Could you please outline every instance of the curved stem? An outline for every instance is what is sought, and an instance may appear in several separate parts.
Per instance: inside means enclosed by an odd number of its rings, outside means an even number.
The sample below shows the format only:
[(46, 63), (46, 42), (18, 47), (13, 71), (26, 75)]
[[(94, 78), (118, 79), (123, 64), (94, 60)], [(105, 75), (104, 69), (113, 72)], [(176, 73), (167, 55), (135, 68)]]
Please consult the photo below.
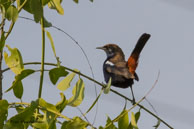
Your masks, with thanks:
[[(153, 113), (149, 110), (140, 104), (137, 104), (137, 106), (138, 106), (145, 111), (154, 117), (159, 120), (164, 124), (171, 129), (173, 129), (173, 127), (172, 127), (166, 122), (161, 118), (157, 116), (157, 115)], [(75, 71), (67, 67), (65, 67), (66, 69), (77, 74), (78, 74), (83, 77), (88, 79), (89, 80), (94, 82), (102, 87), (105, 87), (103, 84), (95, 80), (84, 74), (83, 74), (80, 72)], [(132, 102), (132, 100), (118, 92), (112, 89), (110, 89), (110, 91), (127, 100), (131, 102)], [(27, 62), (29, 63), (24, 63), (24, 65), (39, 65), (42, 63), (38, 62)], [(45, 65), (56, 66), (57, 66), (57, 64), (51, 63), (45, 63)], [(5, 72), (9, 70), (9, 69), (10, 68), (7, 68), (1, 71)]]

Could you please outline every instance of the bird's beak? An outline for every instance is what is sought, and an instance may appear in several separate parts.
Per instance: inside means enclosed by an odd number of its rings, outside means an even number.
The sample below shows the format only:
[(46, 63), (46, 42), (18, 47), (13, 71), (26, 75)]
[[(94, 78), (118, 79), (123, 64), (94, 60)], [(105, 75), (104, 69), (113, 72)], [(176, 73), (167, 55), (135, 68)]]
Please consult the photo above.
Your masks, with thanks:
[(100, 49), (105, 50), (105, 48), (103, 47), (96, 47), (96, 49)]

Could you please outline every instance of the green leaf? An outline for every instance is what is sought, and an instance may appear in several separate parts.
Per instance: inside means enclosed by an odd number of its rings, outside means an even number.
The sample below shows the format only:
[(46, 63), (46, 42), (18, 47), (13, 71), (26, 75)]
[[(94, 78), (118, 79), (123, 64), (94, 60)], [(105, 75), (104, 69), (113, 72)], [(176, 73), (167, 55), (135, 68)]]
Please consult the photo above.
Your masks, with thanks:
[(54, 55), (57, 61), (58, 66), (59, 68), (61, 61), (60, 63), (59, 57), (57, 57), (55, 49), (55, 47), (52, 36), (51, 35), (47, 30), (46, 33), (48, 38), (49, 38), (51, 45), (51, 46), (53, 50)]
[[(31, 1), (33, 0), (27, 0), (27, 1), (24, 6), (23, 9), (29, 13), (33, 14), (31, 7)], [(20, 7), (23, 3), (25, 0), (17, 0), (17, 6)]]
[(9, 21), (16, 22), (16, 21), (18, 17), (18, 11), (15, 6), (13, 6), (13, 5), (9, 7), (6, 12), (6, 17)]
[(17, 81), (22, 80), (28, 76), (34, 73), (35, 71), (36, 70), (28, 69), (24, 69), (20, 74), (16, 75), (15, 80), (19, 80)]
[(63, 93), (60, 93), (61, 97), (61, 101), (59, 101), (56, 105), (57, 110), (61, 113), (66, 106), (68, 102), (65, 97)]
[(21, 81), (18, 81), (13, 88), (14, 94), (18, 99), (21, 99), (23, 94), (23, 85)]
[(134, 113), (132, 111), (131, 116), (131, 121), (132, 129), (134, 129), (132, 128), (138, 129), (138, 127), (136, 122)]
[[(108, 117), (106, 123), (106, 129), (117, 129), (116, 126), (115, 126), (110, 118), (111, 117)], [(108, 126), (108, 127), (107, 128), (107, 126)]]
[(52, 25), (52, 23), (48, 21), (47, 20), (44, 16), (44, 27), (51, 27)]
[(97, 102), (101, 95), (103, 90), (101, 90), (101, 91), (97, 97), (96, 99), (91, 106), (86, 112), (85, 114), (87, 114), (94, 106)]
[(42, 4), (44, 7), (47, 3), (48, 5), (48, 2), (52, 1), (50, 0), (42, 0)]
[(10, 48), (7, 44), (6, 47), (7, 47), (11, 54), (9, 57), (8, 55), (5, 51), (4, 54), (5, 63), (7, 64), (7, 65), (16, 75), (21, 73), (21, 72), (24, 68), (22, 57), (18, 49), (16, 48), (12, 48), (14, 49)]
[(99, 129), (105, 129), (101, 126), (99, 126)]
[(61, 129), (83, 129), (87, 127), (88, 123), (83, 120), (79, 117), (74, 117), (71, 121), (67, 121), (63, 122)]
[(39, 97), (38, 103), (39, 101), (39, 106), (43, 108), (40, 109), (44, 112), (44, 117), (42, 121), (37, 121), (39, 122), (34, 123), (34, 126), (38, 127), (36, 128), (51, 129), (56, 129), (56, 121), (57, 115), (54, 113), (52, 112), (60, 113), (58, 109), (57, 110), (56, 106), (52, 104), (45, 101), (44, 99), (40, 98)]
[(84, 98), (84, 89), (85, 89), (83, 81), (80, 77), (76, 84), (76, 87), (75, 85), (72, 92), (73, 96), (68, 100), (68, 105), (75, 107), (80, 105), (82, 102)]
[[(48, 129), (56, 129), (57, 128), (56, 125), (57, 120), (54, 118), (50, 123), (49, 121), (49, 125)], [(48, 115), (48, 117), (49, 117), (49, 116)]]
[(74, 2), (78, 4), (79, 2), (79, 0), (73, 0)]
[(64, 11), (61, 5), (62, 0), (52, 0), (48, 3), (48, 7), (51, 9), (53, 9), (57, 10), (58, 13), (62, 15), (64, 14)]
[(104, 90), (104, 94), (108, 94), (110, 90), (112, 79), (111, 77), (110, 77), (107, 85)]
[(3, 129), (4, 122), (7, 118), (8, 114), (8, 108), (9, 104), (8, 104), (7, 100), (0, 100), (0, 117), (1, 115), (0, 120), (0, 129)]
[(20, 105), (16, 105), (15, 107), (17, 108), (15, 108), (18, 113), (22, 112), (22, 111), (26, 108)]
[(27, 123), (33, 123), (33, 122), (31, 118), (32, 118), (36, 108), (38, 107), (37, 101), (35, 102), (36, 101), (32, 101), (29, 107), (27, 107), (22, 111), (9, 119), (6, 123), (4, 127), (6, 129), (13, 129), (11, 128), (16, 129), (20, 129), (24, 128), (24, 124)]
[(93, 0), (91, 0), (89, 1), (93, 2)]
[(56, 107), (56, 106), (52, 104), (47, 102), (44, 99), (40, 98), (38, 100), (39, 105), (41, 108), (41, 109), (44, 113), (43, 119), (38, 121), (38, 122), (33, 123), (33, 126), (37, 128), (44, 129), (56, 129), (56, 121), (57, 115), (52, 112), (56, 112), (59, 113), (59, 112)]
[[(44, 99), (40, 98), (38, 100), (39, 106), (40, 106), (47, 110), (50, 110), (58, 112), (58, 111), (54, 105), (50, 103), (47, 103)], [(44, 109), (43, 112), (45, 112)]]
[(41, 1), (39, 0), (31, 0), (30, 6), (31, 8), (32, 14), (33, 12), (35, 22), (38, 23), (43, 15), (43, 9), (41, 5)]
[(47, 30), (46, 33), (48, 38), (49, 38), (53, 52), (55, 57), (57, 57), (56, 54), (54, 43), (53, 39), (51, 35)]
[[(140, 109), (139, 111), (135, 113), (135, 122), (137, 123), (140, 117)], [(129, 125), (128, 129), (133, 129), (134, 128), (132, 124), (132, 119)], [(133, 115), (134, 115), (134, 114), (133, 113)], [(132, 116), (131, 115), (131, 117), (132, 117)]]
[(157, 129), (160, 125), (161, 122), (158, 118), (157, 124), (152, 127), (156, 127), (154, 128)]
[(38, 117), (38, 119), (36, 119), (36, 121), (32, 123), (32, 126), (37, 129), (48, 129), (48, 124), (46, 120), (46, 111), (42, 114), (40, 114), (36, 112), (37, 113), (33, 115), (36, 117)]
[(55, 114), (48, 111), (45, 111), (44, 116), (45, 117), (41, 120), (37, 120), (39, 121), (35, 122), (31, 125), (34, 125), (32, 126), (38, 129), (56, 129), (56, 120), (57, 116)]
[(135, 119), (136, 123), (137, 123), (140, 117), (140, 111), (138, 111), (135, 115)]
[(48, 123), (45, 121), (37, 121), (39, 122), (32, 123), (33, 127), (37, 128), (38, 129), (48, 129)]
[[(19, 74), (15, 76), (15, 78), (14, 82), (13, 82), (11, 87), (4, 92), (7, 92), (14, 88), (14, 87), (18, 87), (16, 86), (21, 84), (17, 84), (21, 82), (21, 80), (22, 80), (36, 71), (30, 69), (26, 69), (24, 70)], [(19, 90), (19, 89), (18, 88), (18, 90)]]
[(73, 79), (75, 75), (75, 73), (72, 73), (70, 74), (61, 81), (59, 83), (57, 86), (58, 89), (62, 91), (64, 91), (70, 87), (70, 84)]
[(122, 116), (118, 121), (118, 129), (127, 129), (129, 125), (129, 121), (128, 114), (127, 110), (123, 110), (120, 115), (122, 115), (124, 113), (126, 114)]
[(6, 10), (10, 7), (11, 3), (11, 0), (0, 0), (0, 5), (2, 5), (5, 9)]
[(62, 67), (56, 68), (54, 68), (49, 71), (49, 75), (51, 82), (55, 85), (60, 77), (65, 76), (67, 76), (68, 72), (66, 71), (64, 67), (60, 66)]

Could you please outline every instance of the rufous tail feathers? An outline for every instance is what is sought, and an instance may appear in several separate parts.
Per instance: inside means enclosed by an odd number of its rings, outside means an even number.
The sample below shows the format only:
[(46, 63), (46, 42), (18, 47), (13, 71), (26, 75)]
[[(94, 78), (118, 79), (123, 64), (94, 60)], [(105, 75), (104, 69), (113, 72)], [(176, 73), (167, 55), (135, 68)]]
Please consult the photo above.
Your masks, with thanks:
[(142, 34), (138, 41), (137, 42), (137, 43), (130, 56), (128, 59), (128, 63), (129, 71), (130, 73), (135, 74), (135, 71), (138, 65), (138, 62), (139, 56), (143, 48), (148, 40), (151, 36), (152, 35), (148, 34), (144, 33), (145, 34)]

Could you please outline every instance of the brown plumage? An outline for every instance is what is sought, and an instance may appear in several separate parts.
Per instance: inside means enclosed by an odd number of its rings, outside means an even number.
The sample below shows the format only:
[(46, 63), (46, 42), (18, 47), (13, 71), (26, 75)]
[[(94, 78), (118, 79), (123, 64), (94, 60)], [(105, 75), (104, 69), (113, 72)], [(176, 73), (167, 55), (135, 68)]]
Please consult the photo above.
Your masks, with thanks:
[(125, 56), (122, 50), (118, 45), (114, 44), (108, 44), (102, 47), (98, 47), (97, 49), (101, 49), (105, 51), (107, 55), (107, 59), (105, 61), (103, 65), (103, 70), (105, 81), (108, 82), (111, 76), (112, 80), (111, 84), (116, 87), (122, 88), (126, 88), (130, 87), (131, 89), (132, 94), (133, 98), (133, 103), (135, 103), (135, 100), (132, 88), (133, 82), (134, 84), (134, 79), (138, 81), (139, 79), (135, 71), (138, 65), (138, 62), (139, 56), (143, 48), (150, 37), (150, 34), (148, 34), (144, 33), (139, 39), (134, 49), (131, 54), (131, 55), (128, 59), (128, 61), (125, 61)]

